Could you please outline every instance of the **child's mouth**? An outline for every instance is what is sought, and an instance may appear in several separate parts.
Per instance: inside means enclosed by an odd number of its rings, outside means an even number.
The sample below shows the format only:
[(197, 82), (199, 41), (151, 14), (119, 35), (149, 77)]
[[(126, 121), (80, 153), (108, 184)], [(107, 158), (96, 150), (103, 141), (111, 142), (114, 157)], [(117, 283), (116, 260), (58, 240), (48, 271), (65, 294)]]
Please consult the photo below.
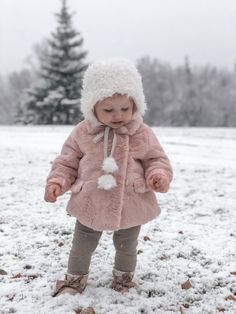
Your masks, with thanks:
[(114, 124), (120, 124), (124, 121), (117, 121), (115, 122), (111, 122)]

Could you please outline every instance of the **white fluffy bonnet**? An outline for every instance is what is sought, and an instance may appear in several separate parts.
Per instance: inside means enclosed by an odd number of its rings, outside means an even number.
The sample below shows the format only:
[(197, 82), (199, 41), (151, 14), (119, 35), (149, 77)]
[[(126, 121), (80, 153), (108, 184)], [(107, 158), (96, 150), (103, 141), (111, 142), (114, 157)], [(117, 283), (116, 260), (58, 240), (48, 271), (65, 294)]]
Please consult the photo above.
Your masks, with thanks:
[(117, 93), (122, 95), (126, 94), (132, 98), (136, 104), (137, 110), (134, 115), (133, 119), (140, 115), (144, 115), (146, 108), (145, 98), (144, 96), (141, 76), (134, 65), (129, 60), (119, 58), (115, 59), (109, 59), (105, 61), (98, 61), (90, 65), (86, 71), (84, 76), (81, 100), (81, 110), (86, 120), (89, 120), (94, 127), (100, 124), (93, 112), (94, 105), (98, 102)]

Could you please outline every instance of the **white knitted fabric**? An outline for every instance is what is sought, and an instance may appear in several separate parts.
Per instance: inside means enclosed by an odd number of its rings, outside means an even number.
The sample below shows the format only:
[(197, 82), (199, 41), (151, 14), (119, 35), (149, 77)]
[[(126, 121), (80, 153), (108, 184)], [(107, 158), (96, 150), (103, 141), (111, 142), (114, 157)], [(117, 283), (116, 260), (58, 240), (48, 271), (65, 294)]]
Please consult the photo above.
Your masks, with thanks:
[(120, 59), (109, 59), (105, 61), (99, 61), (94, 63), (89, 66), (85, 73), (83, 81), (83, 86), (81, 100), (81, 110), (84, 116), (84, 118), (90, 121), (93, 127), (101, 124), (96, 118), (93, 112), (94, 105), (98, 102), (117, 93), (122, 95), (126, 94), (132, 98), (136, 104), (137, 110), (133, 116), (134, 120), (137, 116), (144, 115), (146, 108), (146, 106), (141, 77), (135, 66), (128, 60), (118, 58)]

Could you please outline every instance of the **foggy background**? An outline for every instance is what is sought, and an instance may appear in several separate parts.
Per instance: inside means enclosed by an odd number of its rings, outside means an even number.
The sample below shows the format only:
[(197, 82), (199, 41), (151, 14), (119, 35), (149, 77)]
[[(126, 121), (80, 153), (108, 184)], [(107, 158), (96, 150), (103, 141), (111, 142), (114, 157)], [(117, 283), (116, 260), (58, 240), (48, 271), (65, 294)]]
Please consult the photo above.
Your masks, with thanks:
[[(236, 100), (235, 66), (236, 58), (236, 3), (232, 0), (197, 0), (169, 0), (165, 1), (155, 0), (128, 0), (89, 0), (85, 1), (69, 0), (67, 4), (69, 13), (75, 13), (71, 16), (73, 28), (79, 32), (84, 41), (80, 49), (87, 52), (84, 63), (88, 65), (92, 61), (115, 56), (119, 56), (128, 58), (135, 62), (143, 78), (143, 82), (149, 110), (145, 118), (147, 123), (154, 125), (200, 126), (235, 126), (236, 122)], [(40, 57), (46, 41), (55, 33), (58, 23), (54, 14), (60, 12), (61, 6), (61, 0), (0, 0), (0, 123), (8, 124), (19, 123), (27, 123), (46, 124), (50, 123), (59, 124), (67, 123), (64, 118), (53, 117), (49, 122), (40, 118), (35, 121), (28, 119), (19, 119), (19, 110), (21, 116), (27, 114), (29, 108), (25, 105), (29, 90), (38, 86), (42, 64)], [(56, 103), (50, 105), (57, 107)], [(78, 114), (78, 120), (82, 118)]]

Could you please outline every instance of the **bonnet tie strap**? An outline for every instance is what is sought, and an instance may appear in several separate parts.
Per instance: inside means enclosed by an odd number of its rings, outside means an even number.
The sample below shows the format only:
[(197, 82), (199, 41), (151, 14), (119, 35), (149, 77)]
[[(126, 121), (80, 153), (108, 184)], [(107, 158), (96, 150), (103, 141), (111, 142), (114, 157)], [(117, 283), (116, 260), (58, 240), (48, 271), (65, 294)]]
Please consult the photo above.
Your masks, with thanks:
[[(110, 155), (108, 155), (108, 146), (109, 132), (111, 128), (107, 126), (104, 131), (104, 158), (102, 168), (105, 173), (105, 174), (98, 178), (98, 188), (102, 189), (109, 190), (117, 185), (115, 177), (112, 174), (119, 169), (113, 157), (113, 154), (116, 146), (117, 140), (117, 136), (113, 129), (113, 134), (112, 145)], [(98, 133), (99, 137), (97, 136), (94, 140), (100, 139), (102, 136)]]
[[(106, 127), (104, 133), (104, 159), (108, 157), (108, 144), (109, 132), (111, 128), (110, 127)], [(114, 131), (113, 129), (113, 135), (112, 146), (111, 150), (110, 157), (112, 157), (116, 146), (117, 140), (117, 136), (115, 132)]]

